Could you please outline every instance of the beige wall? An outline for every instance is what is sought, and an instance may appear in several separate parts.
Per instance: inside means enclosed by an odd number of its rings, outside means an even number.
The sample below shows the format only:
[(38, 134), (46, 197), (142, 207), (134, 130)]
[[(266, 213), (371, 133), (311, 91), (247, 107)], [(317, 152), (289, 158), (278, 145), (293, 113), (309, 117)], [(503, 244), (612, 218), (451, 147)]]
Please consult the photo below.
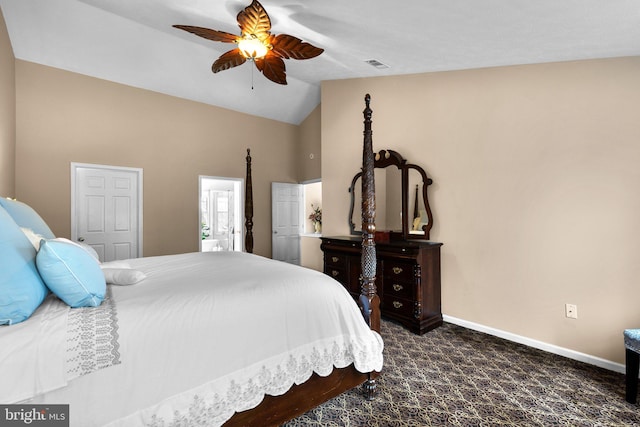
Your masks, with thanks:
[(301, 237), (301, 266), (319, 271), (323, 271), (323, 254), (320, 248), (321, 242), (320, 237), (306, 235)]
[(296, 182), (295, 146), (298, 132), (297, 126), (260, 118), (206, 105), (18, 60), (16, 65), (17, 122), (16, 196), (32, 205), (48, 222), (56, 235), (70, 236), (70, 162), (76, 162), (144, 168), (144, 256), (198, 251), (198, 174), (244, 178), (246, 149), (250, 147), (253, 160), (254, 227), (255, 252), (268, 257), (271, 253), (271, 214), (270, 185), (271, 181)]
[(299, 126), (298, 159), (298, 176), (300, 182), (318, 179), (321, 177), (321, 127), (321, 109), (318, 105)]
[[(348, 184), (361, 163), (363, 95), (372, 94), (374, 149), (392, 148), (426, 169), (435, 182), (429, 190), (435, 221), (431, 239), (442, 242), (442, 307), (447, 315), (616, 362), (623, 363), (622, 329), (640, 326), (638, 303), (640, 299), (640, 190), (640, 125), (640, 57), (497, 68), (404, 76), (323, 82), (322, 89), (322, 122), (323, 234), (347, 234)], [(578, 320), (567, 319), (564, 313), (565, 303), (578, 304)]]
[(14, 197), (15, 193), (15, 139), (16, 135), (15, 120), (15, 61), (13, 52), (3, 16), (0, 9), (0, 197)]
[[(321, 107), (317, 106), (299, 126), (298, 157), (298, 176), (300, 182), (315, 180), (321, 178)], [(302, 236), (300, 241), (301, 247), (301, 265), (310, 268), (320, 271), (323, 269), (323, 255), (320, 249), (320, 239), (317, 237)], [(312, 232), (312, 226), (308, 218), (309, 202), (308, 199), (305, 208), (305, 232)], [(313, 194), (309, 195), (315, 201), (314, 203), (322, 205), (321, 192), (317, 195)]]

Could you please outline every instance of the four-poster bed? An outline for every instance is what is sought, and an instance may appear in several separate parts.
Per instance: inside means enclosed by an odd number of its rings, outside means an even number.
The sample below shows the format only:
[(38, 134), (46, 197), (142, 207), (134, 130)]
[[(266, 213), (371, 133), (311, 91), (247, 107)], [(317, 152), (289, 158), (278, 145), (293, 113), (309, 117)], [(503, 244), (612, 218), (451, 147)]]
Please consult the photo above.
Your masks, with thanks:
[[(315, 374), (303, 384), (294, 386), (282, 396), (266, 396), (262, 403), (253, 409), (235, 414), (224, 426), (265, 426), (276, 425), (302, 414), (324, 402), (348, 390), (362, 385), (364, 397), (369, 400), (373, 399), (375, 393), (377, 372), (361, 373), (351, 365), (345, 368), (336, 368), (328, 377)], [(361, 262), (362, 269), (361, 282), (361, 293), (358, 303), (362, 313), (371, 329), (380, 332), (380, 305), (375, 283), (376, 274), (375, 231), (375, 202), (374, 157), (372, 142), (370, 95), (368, 93), (365, 97), (363, 155), (362, 175), (362, 215), (363, 233), (362, 244), (363, 248)], [(247, 190), (245, 194), (245, 206), (251, 206), (250, 210), (245, 207), (246, 224), (253, 224), (252, 217), (247, 212), (252, 212), (251, 158), (249, 148), (247, 154)], [(253, 243), (252, 236), (245, 241)]]
[[(85, 267), (98, 268), (114, 277), (136, 277), (135, 281), (106, 284), (104, 300), (98, 307), (71, 308), (51, 293), (25, 320), (0, 327), (0, 402), (30, 405), (69, 404), (71, 426), (166, 426), (171, 425), (208, 426), (276, 426), (362, 383), (366, 398), (374, 397), (376, 376), (382, 367), (379, 302), (375, 286), (375, 211), (370, 99), (367, 94), (364, 113), (363, 184), (363, 224), (362, 291), (357, 305), (341, 284), (319, 272), (253, 255), (251, 157), (247, 150), (247, 164), (245, 216), (247, 252), (203, 252), (141, 258), (101, 263), (92, 258)], [(20, 257), (32, 279), (45, 286), (35, 266), (39, 253), (17, 225), (25, 219), (11, 214), (0, 206), (0, 235), (12, 237), (0, 242), (0, 253)], [(7, 271), (0, 258), (0, 282), (11, 285), (12, 277), (2, 275)], [(70, 241), (57, 243), (76, 246), (82, 251), (90, 251)], [(56, 238), (40, 240), (48, 244)], [(0, 288), (0, 303), (5, 300)]]

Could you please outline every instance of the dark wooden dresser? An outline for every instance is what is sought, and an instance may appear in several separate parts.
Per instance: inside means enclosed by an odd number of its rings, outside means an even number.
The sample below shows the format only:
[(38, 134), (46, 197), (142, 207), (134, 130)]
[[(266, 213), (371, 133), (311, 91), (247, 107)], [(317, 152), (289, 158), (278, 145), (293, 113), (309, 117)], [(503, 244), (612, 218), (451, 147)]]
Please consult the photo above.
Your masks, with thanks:
[[(392, 240), (385, 243), (376, 243), (377, 261), (377, 271), (376, 284), (381, 301), (381, 316), (397, 321), (415, 333), (421, 334), (442, 325), (441, 297), (440, 249), (442, 243), (420, 240)], [(356, 299), (360, 293), (361, 257), (361, 236), (345, 236), (343, 237), (322, 237), (321, 248), (324, 254), (324, 273), (334, 278), (345, 286)]]

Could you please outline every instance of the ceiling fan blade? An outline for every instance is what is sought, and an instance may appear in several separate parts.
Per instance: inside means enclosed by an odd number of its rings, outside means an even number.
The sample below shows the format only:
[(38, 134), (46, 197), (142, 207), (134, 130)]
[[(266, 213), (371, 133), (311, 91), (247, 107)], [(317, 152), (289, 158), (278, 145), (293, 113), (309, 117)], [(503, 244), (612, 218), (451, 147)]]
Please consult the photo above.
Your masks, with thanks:
[(173, 25), (173, 27), (186, 31), (204, 38), (210, 40), (214, 41), (230, 43), (234, 43), (238, 40), (239, 36), (225, 32), (210, 29), (201, 27), (181, 25)]
[(257, 0), (253, 0), (251, 4), (243, 10), (238, 13), (237, 20), (243, 36), (249, 36), (254, 35), (262, 41), (266, 40), (270, 34), (271, 24), (270, 19), (265, 9)]
[(213, 63), (212, 68), (212, 72), (215, 73), (222, 71), (241, 65), (246, 62), (246, 58), (241, 54), (239, 49), (237, 48), (227, 52), (223, 54)]
[(285, 64), (282, 58), (274, 54), (270, 51), (264, 58), (257, 58), (254, 60), (257, 68), (268, 79), (278, 84), (287, 85)]
[(291, 58), (300, 60), (305, 59), (309, 59), (317, 56), (324, 52), (324, 49), (316, 47), (293, 36), (285, 34), (280, 34), (276, 35), (271, 35), (270, 42), (273, 47), (273, 51), (281, 57), (287, 59)]

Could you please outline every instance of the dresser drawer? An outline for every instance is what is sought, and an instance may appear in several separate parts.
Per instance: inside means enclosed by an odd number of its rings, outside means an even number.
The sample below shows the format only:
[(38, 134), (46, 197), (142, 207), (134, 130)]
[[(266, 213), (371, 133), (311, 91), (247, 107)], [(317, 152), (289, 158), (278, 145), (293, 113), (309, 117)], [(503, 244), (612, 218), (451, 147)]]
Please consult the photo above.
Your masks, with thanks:
[(385, 297), (390, 298), (403, 298), (411, 300), (415, 298), (414, 283), (412, 282), (406, 282), (398, 280), (394, 280), (394, 278), (386, 276), (384, 282), (384, 293)]
[(325, 265), (325, 273), (339, 282), (346, 286), (349, 284), (348, 277), (346, 270), (341, 268), (338, 268), (327, 265), (326, 267)]
[(347, 256), (343, 254), (329, 252), (325, 254), (325, 264), (327, 267), (327, 269), (332, 268), (336, 268), (346, 269), (347, 265)]
[(401, 262), (394, 260), (385, 259), (384, 262), (383, 273), (385, 278), (385, 282), (389, 281), (391, 282), (398, 281), (411, 282), (415, 281), (415, 270), (414, 272), (415, 265), (414, 263), (406, 262)]
[(382, 302), (382, 306), (383, 314), (388, 315), (392, 317), (398, 316), (408, 318), (414, 317), (414, 301), (406, 299), (394, 297), (386, 294)]

